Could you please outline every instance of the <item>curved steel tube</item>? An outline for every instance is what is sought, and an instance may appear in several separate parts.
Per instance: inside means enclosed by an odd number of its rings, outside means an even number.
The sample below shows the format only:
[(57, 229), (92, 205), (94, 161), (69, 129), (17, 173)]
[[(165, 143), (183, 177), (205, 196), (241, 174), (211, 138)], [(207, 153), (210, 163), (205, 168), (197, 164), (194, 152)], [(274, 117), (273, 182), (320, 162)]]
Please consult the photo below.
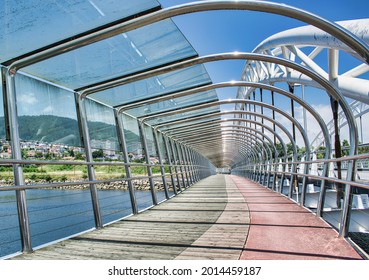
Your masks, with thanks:
[[(273, 123), (277, 126), (286, 134), (290, 141), (292, 145), (294, 159), (296, 160), (297, 156), (297, 148), (294, 140), (292, 136), (289, 132), (285, 127), (275, 120), (264, 115), (253, 112), (248, 112), (240, 110), (238, 110), (233, 111), (228, 111), (210, 114), (207, 117), (214, 116), (218, 116), (230, 114), (251, 115), (259, 117), (267, 120)], [(172, 124), (176, 124), (186, 122), (189, 120), (187, 118), (186, 120), (174, 121), (173, 120)], [(207, 118), (203, 116), (200, 117), (193, 117), (191, 118), (192, 120), (197, 119), (202, 119)], [(282, 173), (281, 182), (281, 186), (283, 186), (284, 178), (284, 173)], [(285, 172), (286, 166), (286, 164), (283, 164), (283, 169)], [(160, 125), (160, 124), (155, 127), (158, 128), (164, 124)], [(284, 160), (287, 155), (287, 152), (284, 157)], [(299, 125), (296, 120), (297, 126)], [(292, 186), (292, 181), (291, 184)]]
[[(270, 180), (270, 176), (272, 169), (272, 165), (269, 164), (269, 160), (273, 162), (273, 154), (270, 149), (270, 147), (273, 147), (274, 151), (274, 157), (275, 163), (278, 163), (278, 159), (277, 157), (278, 153), (276, 148), (273, 142), (268, 135), (267, 135), (256, 129), (250, 127), (246, 127), (241, 125), (228, 125), (226, 126), (222, 126), (222, 128), (232, 128), (232, 130), (228, 130), (222, 129), (222, 132), (226, 132), (227, 136), (229, 131), (230, 132), (236, 131), (240, 133), (241, 136), (245, 133), (249, 133), (249, 131), (253, 131), (255, 133), (254, 137), (256, 137), (262, 142), (260, 143), (264, 143), (264, 139), (268, 140), (269, 144), (269, 145), (265, 144), (265, 147), (268, 149), (270, 157), (265, 160), (265, 163), (267, 163), (268, 172), (267, 175), (267, 179), (264, 175), (264, 180), (263, 185), (265, 185), (265, 178), (267, 182), (267, 187), (269, 187)], [(275, 183), (275, 177), (273, 177), (272, 188), (273, 189), (274, 189)], [(262, 136), (258, 136), (255, 134), (258, 134)], [(189, 138), (185, 138), (185, 140), (183, 141), (185, 141)], [(210, 131), (212, 130), (208, 130), (206, 131)], [(252, 135), (254, 134), (250, 134), (248, 135)], [(264, 165), (263, 168), (265, 169)]]
[[(255, 155), (255, 159), (257, 158), (259, 159), (255, 162), (261, 162), (262, 158), (260, 156), (260, 151), (259, 153), (255, 152), (255, 146), (250, 144), (248, 143), (250, 142), (245, 142), (245, 140), (244, 138), (236, 137), (221, 137), (221, 135), (217, 135), (219, 136), (215, 136), (211, 139), (204, 140), (198, 143), (193, 143), (193, 147), (195, 147), (197, 148), (204, 145), (209, 145), (209, 143), (214, 143), (215, 141), (218, 143), (224, 143), (224, 141), (228, 142), (233, 141), (231, 142), (236, 142), (241, 144), (245, 144), (246, 147), (249, 148), (244, 155), (245, 156), (247, 156), (247, 152), (250, 152), (254, 154)], [(242, 157), (239, 158), (242, 159)], [(243, 153), (245, 152), (244, 150)]]
[(363, 41), (344, 28), (323, 18), (306, 11), (288, 5), (264, 1), (248, 1), (242, 0), (240, 1), (216, 1), (196, 2), (188, 3), (168, 8), (121, 23), (70, 41), (63, 43), (14, 62), (10, 67), (10, 73), (13, 74), (19, 69), (38, 62), (76, 49), (102, 40), (132, 30), (172, 17), (190, 13), (215, 10), (250, 10), (277, 14), (297, 19), (314, 26), (325, 31), (343, 42), (356, 52), (369, 64), (369, 48)]
[[(220, 123), (225, 122), (234, 121), (248, 123), (252, 124), (256, 124), (263, 127), (270, 132), (278, 139), (282, 146), (284, 153), (282, 154), (286, 155), (284, 157), (285, 160), (287, 153), (287, 149), (285, 144), (283, 140), (278, 133), (277, 133), (271, 128), (263, 123), (252, 120), (245, 119), (239, 118), (235, 118), (233, 119), (217, 120), (216, 122)], [(274, 170), (277, 166), (278, 162), (278, 151), (275, 150), (275, 161)], [(245, 128), (245, 126), (237, 125), (231, 125), (235, 127)], [(274, 173), (273, 185), (274, 187), (275, 177), (276, 173), (275, 175)], [(170, 130), (165, 133), (171, 134), (169, 133), (173, 132)], [(178, 135), (174, 133), (172, 136), (175, 137)], [(250, 127), (246, 127), (246, 128), (254, 130), (254, 129)], [(260, 131), (256, 130), (258, 133), (262, 133)], [(275, 148), (274, 144), (272, 146)], [(226, 126), (221, 126), (224, 127), (228, 127)], [(206, 125), (205, 128), (203, 129), (206, 129)]]
[[(159, 114), (148, 117), (141, 118), (141, 121), (145, 122), (145, 120), (164, 116), (186, 112), (196, 109), (206, 108), (219, 105), (237, 103), (257, 105), (258, 106), (267, 108), (279, 113), (288, 119), (293, 123), (294, 123), (299, 130), (302, 136), (305, 143), (306, 151), (306, 157), (310, 159), (310, 147), (308, 138), (306, 133), (299, 122), (292, 117), (284, 111), (274, 106), (256, 101), (251, 100), (237, 99), (232, 99), (228, 100), (218, 101), (208, 103), (203, 105), (195, 105), (192, 107), (186, 108)], [(295, 154), (294, 161), (298, 160), (297, 159), (297, 150)], [(250, 112), (244, 110), (245, 114), (249, 114)]]
[[(279, 64), (298, 71), (310, 77), (323, 87), (332, 98), (338, 101), (347, 119), (350, 132), (350, 155), (354, 155), (357, 151), (358, 137), (355, 118), (354, 117), (347, 102), (333, 84), (332, 84), (324, 78), (309, 69), (294, 62), (280, 58), (261, 54), (239, 53), (225, 53), (221, 54), (218, 54), (201, 57), (178, 63), (150, 71), (128, 77), (121, 80), (120, 81), (124, 83), (130, 82), (160, 74), (202, 63), (230, 59), (238, 59), (262, 61)], [(347, 174), (347, 179), (353, 180), (355, 167), (353, 162), (350, 162)], [(116, 86), (117, 82), (114, 82), (114, 86)]]
[[(243, 136), (237, 134), (235, 138), (235, 136), (228, 135), (222, 136), (221, 135), (219, 140), (222, 143), (230, 141), (233, 143), (237, 142), (244, 146), (245, 145), (249, 147), (254, 153), (254, 165), (255, 169), (254, 170), (254, 174), (256, 178), (256, 180), (260, 181), (262, 174), (264, 174), (264, 181), (266, 177), (265, 163), (264, 165), (263, 162), (264, 162), (263, 151), (265, 155), (266, 154), (266, 150), (260, 142), (255, 143), (259, 145), (255, 145), (252, 143), (248, 144), (249, 142), (250, 141), (245, 142), (245, 140)], [(204, 141), (199, 142), (203, 144), (208, 143), (214, 143), (213, 139), (217, 139), (216, 135), (214, 137)], [(237, 156), (238, 155), (239, 155), (241, 150), (238, 150)], [(271, 156), (272, 156), (270, 149), (269, 151)], [(268, 177), (269, 178), (270, 177), (270, 173), (269, 172)], [(232, 162), (235, 163), (233, 158)], [(245, 160), (243, 159), (241, 158), (241, 160)], [(234, 154), (233, 157), (234, 159)]]

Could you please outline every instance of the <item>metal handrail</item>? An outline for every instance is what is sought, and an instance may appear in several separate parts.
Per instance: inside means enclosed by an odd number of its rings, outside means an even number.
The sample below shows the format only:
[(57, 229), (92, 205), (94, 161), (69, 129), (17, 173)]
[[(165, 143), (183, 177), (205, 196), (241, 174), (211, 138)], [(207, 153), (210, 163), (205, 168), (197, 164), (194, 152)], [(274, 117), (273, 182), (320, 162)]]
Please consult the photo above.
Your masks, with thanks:
[[(47, 183), (43, 184), (18, 185), (16, 186), (0, 186), (0, 191), (5, 191), (24, 190), (33, 189), (54, 188), (66, 186), (72, 186), (81, 185), (96, 184), (107, 183), (127, 181), (140, 180), (148, 178), (159, 178), (163, 177), (163, 175), (154, 175), (150, 176), (137, 176), (129, 178), (103, 179), (105, 180), (89, 180), (70, 182)], [(169, 176), (171, 174), (166, 172), (164, 176)], [(183, 172), (178, 172), (178, 174), (181, 174), (185, 172)]]

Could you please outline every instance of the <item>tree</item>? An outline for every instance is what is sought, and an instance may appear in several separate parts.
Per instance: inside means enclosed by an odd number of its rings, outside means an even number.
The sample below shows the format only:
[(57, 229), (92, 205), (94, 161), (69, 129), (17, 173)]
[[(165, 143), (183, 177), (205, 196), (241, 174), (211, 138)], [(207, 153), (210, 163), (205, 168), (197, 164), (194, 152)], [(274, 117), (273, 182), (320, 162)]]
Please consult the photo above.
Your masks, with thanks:
[(325, 158), (325, 154), (326, 148), (325, 146), (320, 146), (317, 151), (317, 159), (323, 159)]
[(70, 157), (75, 157), (75, 154), (73, 149), (69, 149), (69, 151), (68, 152)]
[(92, 152), (92, 157), (95, 158), (99, 158), (104, 157), (104, 153), (102, 149), (97, 150)]
[(342, 156), (347, 156), (349, 153), (349, 145), (350, 147), (348, 140), (344, 139), (342, 143), (341, 149), (342, 151)]
[(358, 150), (359, 154), (364, 154), (369, 153), (369, 146), (362, 146), (358, 148)]
[(28, 149), (21, 149), (22, 159), (28, 159)]
[(84, 157), (82, 153), (78, 152), (75, 154), (75, 160), (84, 160)]

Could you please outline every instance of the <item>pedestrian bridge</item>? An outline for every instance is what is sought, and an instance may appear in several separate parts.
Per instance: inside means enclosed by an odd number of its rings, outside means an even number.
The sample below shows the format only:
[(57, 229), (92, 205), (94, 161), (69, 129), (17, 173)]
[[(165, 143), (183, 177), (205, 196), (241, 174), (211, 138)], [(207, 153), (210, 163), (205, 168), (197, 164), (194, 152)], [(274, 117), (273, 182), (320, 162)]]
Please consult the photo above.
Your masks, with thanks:
[(337, 238), (337, 233), (327, 223), (288, 199), (245, 178), (233, 175), (214, 175), (200, 181), (181, 194), (144, 212), (107, 226), (103, 229), (83, 234), (36, 251), (31, 254), (23, 254), (13, 259), (74, 259), (175, 259), (179, 260), (194, 259), (227, 259), (231, 260), (286, 259), (362, 259), (345, 239)]
[[(164, 8), (157, 0), (112, 1), (107, 5), (99, 5), (98, 1), (70, 1), (61, 5), (48, 0), (37, 6), (28, 1), (18, 1), (11, 6), (2, 5), (0, 14), (7, 27), (0, 31), (1, 94), (0, 125), (0, 257), (7, 259), (323, 259), (367, 259), (369, 251), (369, 156), (366, 132), (363, 128), (368, 112), (369, 19), (353, 19), (336, 23), (299, 8), (268, 1), (200, 1)], [(292, 18), (305, 25), (280, 32), (257, 43), (247, 52), (208, 53), (200, 56), (174, 20), (183, 16), (224, 10)], [(214, 82), (208, 66), (240, 60), (244, 64), (238, 80)], [(223, 90), (234, 92), (231, 98), (221, 98)], [(217, 76), (225, 72), (222, 65), (217, 71)], [(17, 16), (29, 19), (16, 21)]]

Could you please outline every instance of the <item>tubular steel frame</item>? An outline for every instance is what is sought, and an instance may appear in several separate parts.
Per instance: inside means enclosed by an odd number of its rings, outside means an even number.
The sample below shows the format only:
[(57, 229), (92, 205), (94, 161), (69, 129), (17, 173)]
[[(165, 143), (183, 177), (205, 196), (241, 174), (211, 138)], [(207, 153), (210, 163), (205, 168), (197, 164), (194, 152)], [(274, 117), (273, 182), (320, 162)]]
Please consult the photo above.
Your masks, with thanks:
[[(172, 114), (173, 112), (163, 113), (148, 117), (144, 116), (138, 120), (141, 142), (145, 155), (149, 181), (153, 204), (158, 204), (153, 178), (158, 177), (162, 178), (166, 199), (170, 198), (166, 179), (165, 166), (158, 138), (162, 137), (168, 160), (172, 186), (175, 194), (182, 191), (201, 179), (214, 173), (215, 168), (203, 154), (205, 154), (204, 144), (212, 141), (220, 147), (225, 147), (226, 141), (237, 141), (237, 146), (225, 152), (228, 162), (233, 164), (235, 171), (251, 163), (258, 163), (250, 171), (257, 180), (269, 186), (269, 177), (273, 175), (272, 189), (274, 189), (276, 175), (281, 176), (280, 183), (282, 187), (285, 174), (291, 175), (290, 198), (292, 194), (292, 183), (295, 177), (303, 176), (303, 195), (306, 190), (306, 179), (313, 176), (308, 174), (309, 160), (304, 162), (304, 173), (297, 173), (297, 147), (293, 137), (286, 128), (273, 118), (254, 112), (242, 110), (234, 110), (155, 125), (152, 131), (160, 167), (160, 175), (153, 175), (146, 141), (144, 121), (154, 117)], [(7, 71), (2, 70), (5, 84), (4, 93), (7, 110), (5, 114), (8, 120), (13, 159), (1, 162), (13, 164), (14, 185), (11, 189), (16, 191), (18, 214), (21, 234), (22, 250), (26, 252), (33, 252), (27, 210), (26, 189), (41, 188), (48, 186), (71, 185), (75, 183), (48, 184), (25, 186), (22, 165), (37, 162), (22, 160), (18, 124), (15, 78), (19, 69), (122, 33), (182, 14), (214, 10), (248, 10), (272, 13), (294, 18), (310, 24), (324, 31), (341, 41), (364, 61), (369, 64), (369, 49), (366, 43), (341, 26), (310, 13), (287, 5), (264, 1), (260, 2), (242, 0), (244, 1), (213, 1), (189, 3), (157, 11), (96, 31), (87, 32), (85, 35), (46, 49), (15, 61), (7, 67)], [(93, 161), (84, 102), (87, 96), (99, 91), (157, 75), (200, 64), (222, 60), (239, 59), (258, 62), (257, 67), (271, 69), (271, 64), (280, 65), (287, 73), (292, 69), (305, 75), (327, 91), (329, 96), (340, 104), (350, 130), (350, 145), (347, 180), (335, 180), (345, 184), (346, 188), (339, 234), (342, 238), (347, 236), (350, 216), (350, 207), (352, 196), (351, 186), (363, 185), (354, 182), (355, 167), (358, 139), (355, 119), (346, 101), (338, 89), (333, 83), (337, 53), (330, 51), (330, 79), (323, 78), (319, 68), (302, 66), (288, 59), (288, 52), (297, 54), (304, 58), (297, 48), (287, 47), (282, 49), (286, 58), (281, 58), (270, 55), (251, 53), (226, 53), (193, 58), (122, 77), (76, 91), (76, 106), (78, 110), (78, 120), (81, 128), (86, 156), (86, 162), (82, 163), (68, 162), (74, 165), (86, 165), (88, 169), (88, 181), (81, 183), (90, 185), (96, 228), (103, 227), (96, 184), (103, 182), (112, 182), (117, 180), (96, 180), (94, 165), (101, 165)], [(115, 165), (124, 165), (127, 177), (119, 181), (127, 181), (131, 200), (132, 212), (136, 214), (138, 210), (130, 167), (135, 165), (129, 162), (125, 140), (122, 120), (120, 114), (129, 109), (173, 98), (180, 97), (207, 90), (228, 86), (246, 87), (265, 89), (288, 96), (293, 101), (297, 101), (315, 117), (321, 127), (326, 143), (330, 143), (328, 131), (317, 112), (306, 103), (295, 96), (281, 89), (260, 83), (240, 81), (232, 84), (226, 83), (205, 86), (181, 91), (162, 97), (134, 104), (129, 104), (114, 110), (120, 148), (124, 156), (124, 162)], [(192, 132), (183, 126), (175, 126), (189, 120), (199, 120), (228, 114), (255, 117), (255, 120), (233, 117), (232, 121), (263, 127), (262, 133), (256, 128), (232, 124), (220, 127), (220, 131), (215, 127), (202, 129), (213, 133), (203, 139), (199, 137), (194, 137)], [(220, 101), (202, 105), (191, 106), (186, 109), (177, 110), (177, 113), (230, 103), (247, 104), (271, 109), (273, 113), (277, 112), (290, 120), (299, 130), (306, 146), (306, 159), (310, 158), (309, 142), (302, 126), (292, 117), (276, 107), (267, 103), (239, 99), (227, 101)], [(276, 145), (268, 135), (263, 132), (265, 128), (282, 144), (284, 151), (282, 174), (275, 169), (279, 165)], [(324, 182), (333, 180), (327, 176), (330, 159), (326, 158), (324, 162), (325, 167), (322, 178), (320, 202), (317, 215), (321, 215), (324, 202)], [(292, 162), (288, 163), (286, 145), (276, 131), (275, 126), (279, 127), (288, 137), (293, 147)], [(209, 123), (225, 122), (226, 120), (209, 120)], [(330, 156), (330, 145), (327, 145), (326, 157)], [(42, 161), (42, 164), (63, 164), (47, 161)], [(263, 120), (271, 122), (273, 129), (266, 125)], [(285, 168), (291, 163), (291, 172), (287, 172)], [(217, 160), (223, 156), (215, 153)], [(231, 134), (223, 128), (231, 128)], [(0, 190), (8, 190), (8, 187), (0, 187)], [(256, 117), (260, 118), (261, 122), (256, 122)], [(364, 71), (356, 68), (356, 72)], [(240, 161), (232, 161), (232, 157)]]

